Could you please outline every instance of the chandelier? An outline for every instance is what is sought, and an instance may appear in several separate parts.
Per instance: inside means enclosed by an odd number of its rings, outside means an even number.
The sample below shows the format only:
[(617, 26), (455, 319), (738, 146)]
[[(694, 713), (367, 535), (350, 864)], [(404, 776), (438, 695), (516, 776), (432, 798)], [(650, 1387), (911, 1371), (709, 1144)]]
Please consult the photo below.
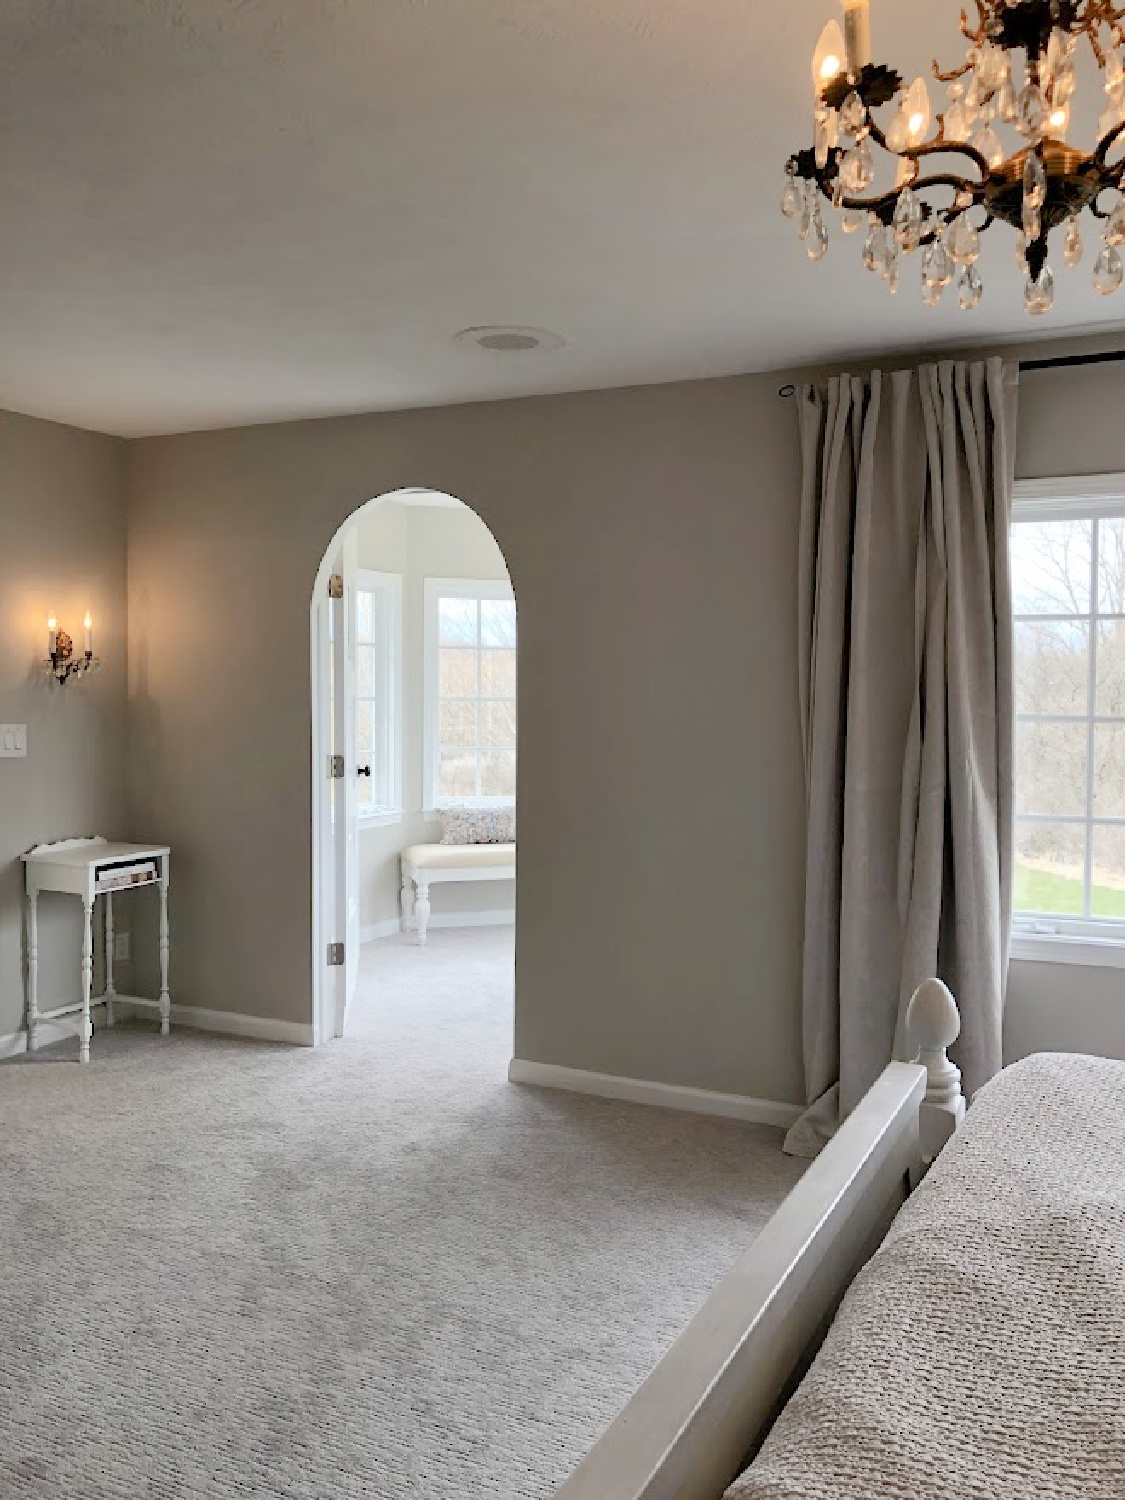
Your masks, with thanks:
[[(789, 158), (781, 212), (796, 221), (809, 258), (819, 262), (829, 250), (824, 202), (838, 210), (843, 234), (864, 231), (862, 263), (897, 293), (902, 261), (920, 251), (923, 301), (934, 307), (954, 281), (960, 307), (970, 311), (982, 301), (983, 285), (978, 266), (982, 233), (1000, 219), (1017, 231), (1017, 262), (1025, 277), (1024, 305), (1029, 313), (1041, 316), (1054, 305), (1054, 275), (1048, 259), (1049, 236), (1064, 229), (1062, 259), (1072, 269), (1083, 257), (1081, 215), (1089, 209), (1102, 241), (1093, 266), (1093, 288), (1104, 296), (1117, 291), (1125, 277), (1125, 199), (1120, 193), (1125, 157), (1111, 162), (1125, 130), (1125, 11), (1106, 0), (976, 0), (976, 25), (961, 11), (961, 30), (968, 43), (964, 63), (948, 72), (933, 63), (934, 80), (945, 86), (949, 105), (934, 115), (927, 80), (920, 76), (908, 86), (896, 71), (872, 61), (869, 0), (844, 0), (844, 29), (831, 20), (822, 33), (813, 59), (814, 145)], [(1084, 42), (1100, 70), (1106, 98), (1093, 151), (1088, 154), (1066, 142)]]

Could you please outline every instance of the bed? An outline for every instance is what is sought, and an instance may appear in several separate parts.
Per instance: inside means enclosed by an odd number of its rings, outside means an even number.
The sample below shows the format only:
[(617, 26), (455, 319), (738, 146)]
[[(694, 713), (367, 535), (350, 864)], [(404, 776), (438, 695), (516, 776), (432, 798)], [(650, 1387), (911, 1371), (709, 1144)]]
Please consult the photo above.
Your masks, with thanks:
[(934, 1500), (1121, 1500), (1125, 1495), (1125, 1063), (1070, 1056), (1039, 1056), (1009, 1068), (977, 1095), (966, 1124), (958, 1077), (946, 1054), (959, 1025), (952, 996), (933, 980), (912, 1001), (909, 1024), (920, 1063), (891, 1065), (560, 1492), (558, 1500)]

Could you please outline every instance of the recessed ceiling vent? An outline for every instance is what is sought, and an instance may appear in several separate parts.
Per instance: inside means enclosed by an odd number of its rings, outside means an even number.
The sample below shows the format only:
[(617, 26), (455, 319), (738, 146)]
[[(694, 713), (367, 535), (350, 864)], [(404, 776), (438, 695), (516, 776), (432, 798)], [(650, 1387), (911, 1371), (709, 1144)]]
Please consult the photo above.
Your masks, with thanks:
[(561, 335), (539, 328), (515, 326), (481, 326), (464, 329), (454, 336), (458, 343), (470, 344), (489, 352), (499, 354), (519, 354), (535, 352), (545, 352), (560, 348), (565, 342)]

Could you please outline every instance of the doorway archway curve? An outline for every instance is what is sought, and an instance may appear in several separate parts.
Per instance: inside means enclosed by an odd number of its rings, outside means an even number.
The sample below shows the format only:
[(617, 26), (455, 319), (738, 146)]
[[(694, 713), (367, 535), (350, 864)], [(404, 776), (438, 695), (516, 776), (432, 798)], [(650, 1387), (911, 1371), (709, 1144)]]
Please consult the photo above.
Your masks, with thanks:
[(323, 630), (331, 580), (348, 537), (363, 518), (387, 503), (441, 505), (470, 511), (488, 531), (501, 552), (518, 609), (518, 596), (505, 549), (489, 521), (470, 503), (442, 489), (416, 485), (391, 489), (360, 504), (337, 527), (324, 551), (316, 573), (310, 603), (310, 678), (312, 818), (310, 854), (312, 870), (312, 921), (311, 990), (314, 1045), (319, 1045), (339, 1033), (332, 1020), (336, 1002), (335, 985), (331, 981), (337, 966), (328, 966), (328, 945), (337, 941), (336, 930), (339, 921), (328, 883), (334, 876), (328, 855), (331, 844), (328, 786), (329, 740), (329, 715), (325, 712), (328, 688)]

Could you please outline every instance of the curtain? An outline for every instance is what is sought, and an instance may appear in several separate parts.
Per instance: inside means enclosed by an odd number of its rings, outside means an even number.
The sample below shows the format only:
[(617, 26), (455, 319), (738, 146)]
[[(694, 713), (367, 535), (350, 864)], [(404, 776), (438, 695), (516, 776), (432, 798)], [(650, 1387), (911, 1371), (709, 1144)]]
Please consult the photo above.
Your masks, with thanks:
[(814, 1156), (894, 1056), (905, 1057), (904, 1009), (920, 980), (937, 974), (949, 984), (962, 1010), (962, 1034), (954, 1053), (970, 1093), (999, 1070), (1011, 913), (1013, 785), (1012, 622), (1008, 548), (1018, 374), (996, 359), (975, 363), (940, 362), (911, 371), (832, 379), (824, 390), (808, 386), (798, 392), (802, 465), (799, 598), (800, 693), (806, 782), (807, 857), (802, 1020), (808, 1109), (790, 1132), (785, 1148), (795, 1155)]

